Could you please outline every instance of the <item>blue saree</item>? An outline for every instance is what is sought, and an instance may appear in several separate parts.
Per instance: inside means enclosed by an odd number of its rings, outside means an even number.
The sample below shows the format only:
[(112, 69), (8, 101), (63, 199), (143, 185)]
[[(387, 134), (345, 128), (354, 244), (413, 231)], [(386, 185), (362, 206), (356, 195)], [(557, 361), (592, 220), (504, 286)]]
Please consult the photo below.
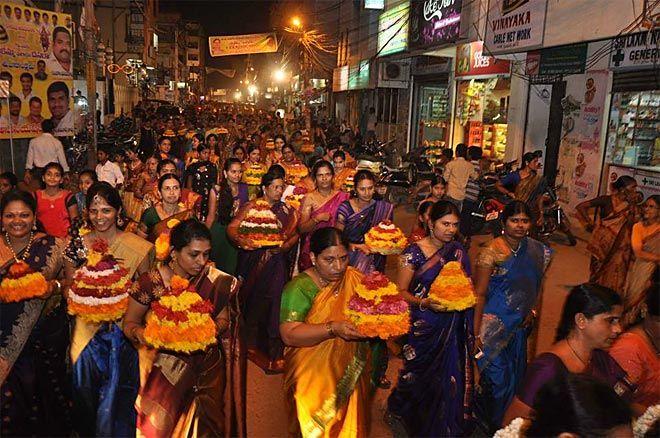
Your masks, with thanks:
[[(337, 211), (337, 222), (343, 222), (344, 226), (343, 234), (350, 243), (364, 244), (364, 235), (373, 227), (382, 221), (387, 220), (392, 220), (393, 216), (393, 205), (385, 201), (377, 200), (359, 212), (355, 212), (349, 200), (345, 200), (339, 207)], [(386, 260), (386, 256), (379, 254), (366, 254), (361, 251), (350, 251), (349, 256), (349, 264), (361, 272), (365, 274), (375, 270), (377, 271), (384, 272)]]
[(527, 338), (531, 329), (523, 324), (537, 302), (544, 272), (550, 260), (551, 252), (550, 248), (535, 240), (528, 238), (523, 239), (516, 255), (512, 255), (502, 237), (494, 240), (481, 253), (478, 260), (478, 265), (493, 268), (488, 287), (480, 331), (484, 355), (477, 362), (480, 372), (480, 379), (476, 397), (476, 410), (481, 426), (488, 432), (493, 432), (500, 427), (504, 414), (513, 397), (518, 386), (525, 374), (527, 359)]
[[(473, 309), (457, 312), (436, 312), (427, 309), (421, 310), (419, 306), (411, 306), (411, 331), (403, 348), (404, 364), (396, 387), (388, 399), (388, 409), (392, 419), (401, 423), (409, 436), (466, 436), (472, 431), (472, 390), (473, 382), (471, 353), (473, 341)], [(416, 243), (408, 246), (401, 256), (401, 263), (414, 269), (415, 273), (408, 290), (417, 297), (426, 297), (431, 285), (447, 262), (459, 261), (467, 275), (471, 275), (467, 251), (456, 241), (447, 244), (428, 259)]]

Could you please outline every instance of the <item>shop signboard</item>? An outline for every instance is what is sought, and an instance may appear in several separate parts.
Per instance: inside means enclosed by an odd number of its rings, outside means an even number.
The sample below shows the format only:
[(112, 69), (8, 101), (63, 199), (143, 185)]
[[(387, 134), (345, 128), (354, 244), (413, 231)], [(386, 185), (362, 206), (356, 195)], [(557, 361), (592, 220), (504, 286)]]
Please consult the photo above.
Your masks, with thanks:
[(492, 54), (498, 54), (520, 52), (541, 46), (543, 42), (547, 0), (490, 0), (489, 4), (484, 42)]
[(404, 51), (407, 49), (407, 45), (409, 18), (409, 2), (406, 1), (382, 13), (379, 18), (378, 51), (378, 56), (383, 56)]
[(658, 63), (660, 63), (660, 29), (656, 28), (651, 30), (621, 36), (613, 39), (610, 57), (610, 69), (615, 70), (646, 69), (657, 68)]
[(643, 194), (645, 199), (652, 195), (660, 195), (660, 172), (656, 172), (649, 170), (645, 170), (632, 167), (622, 166), (610, 164), (608, 168), (608, 176), (606, 192), (607, 194), (611, 194), (611, 184), (621, 176), (625, 175), (632, 176), (637, 181), (638, 189)]
[(348, 90), (366, 89), (369, 85), (370, 73), (370, 65), (369, 60), (361, 60), (357, 65), (349, 67), (348, 78)]
[(4, 100), (0, 117), (0, 139), (35, 137), (41, 133), (41, 122), (45, 119), (51, 118), (55, 125), (55, 136), (72, 136), (74, 132), (72, 48), (72, 21), (70, 15), (22, 6), (17, 3), (0, 3), (0, 64), (2, 68), (0, 79), (9, 81), (10, 90), (9, 105)]
[(562, 75), (579, 74), (584, 73), (587, 55), (588, 43), (582, 43), (571, 45), (551, 48), (528, 52), (526, 60), (526, 74), (530, 76), (549, 75)]
[(385, 0), (365, 0), (364, 3), (364, 8), (367, 9), (373, 9), (380, 10), (384, 9), (385, 4)]
[(412, 0), (410, 7), (410, 24), (408, 46), (413, 49), (430, 47), (454, 42), (459, 37), (461, 12), (462, 8), (462, 0)]
[(275, 33), (262, 33), (260, 34), (252, 34), (225, 36), (210, 36), (208, 41), (210, 53), (212, 57), (226, 56), (248, 54), (277, 52), (278, 48), (277, 39)]
[(483, 54), (483, 41), (474, 42), (457, 46), (457, 52), (455, 70), (455, 76), (462, 79), (477, 78), (482, 76), (503, 75), (508, 75), (510, 72), (510, 62), (506, 60), (501, 60)]

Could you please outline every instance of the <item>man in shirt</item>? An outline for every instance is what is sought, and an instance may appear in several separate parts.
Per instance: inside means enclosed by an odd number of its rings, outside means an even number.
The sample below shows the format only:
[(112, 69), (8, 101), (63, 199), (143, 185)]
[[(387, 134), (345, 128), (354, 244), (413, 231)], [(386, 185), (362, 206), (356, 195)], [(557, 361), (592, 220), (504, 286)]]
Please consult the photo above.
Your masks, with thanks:
[(58, 26), (54, 28), (52, 35), (52, 51), (50, 56), (46, 63), (46, 66), (49, 72), (53, 75), (61, 77), (72, 77), (71, 46), (71, 33), (64, 27)]
[(34, 97), (33, 88), (32, 90), (33, 82), (33, 75), (27, 72), (24, 72), (20, 74), (21, 91), (18, 96), (25, 105), (29, 105), (30, 99)]
[[(468, 180), (465, 197), (463, 203), (461, 214), (460, 231), (462, 235), (468, 237), (472, 235), (472, 213), (477, 210), (481, 188), (479, 179), (471, 179)], [(482, 149), (477, 146), (470, 146), (468, 149), (468, 157), (476, 172), (481, 175), (479, 163), (482, 157), (483, 153)]]
[(14, 128), (20, 127), (26, 124), (26, 118), (20, 115), (22, 107), (22, 103), (20, 99), (16, 96), (11, 96), (9, 99), (9, 118)]
[(447, 183), (447, 195), (454, 204), (461, 210), (463, 201), (465, 199), (467, 182), (470, 178), (474, 179), (478, 178), (478, 174), (471, 163), (466, 160), (467, 152), (467, 146), (461, 142), (456, 148), (456, 157), (446, 165), (444, 171), (443, 175)]
[(73, 113), (70, 109), (70, 92), (68, 86), (62, 81), (57, 81), (50, 84), (47, 90), (47, 101), (52, 120), (55, 126), (54, 134), (60, 136), (72, 135), (74, 127)]
[(38, 60), (36, 65), (37, 69), (37, 71), (34, 76), (37, 80), (42, 81), (47, 80), (48, 76), (46, 72), (46, 65), (45, 61), (41, 60)]
[(120, 188), (124, 181), (124, 177), (119, 166), (115, 163), (109, 160), (109, 152), (101, 147), (97, 152), (97, 159), (98, 163), (95, 169), (97, 176), (99, 182), (103, 181), (107, 182), (112, 186), (118, 189)]
[(51, 119), (42, 120), (41, 126), (42, 134), (30, 140), (28, 150), (26, 164), (26, 169), (32, 173), (34, 177), (38, 177), (41, 171), (48, 163), (55, 162), (59, 163), (63, 168), (65, 173), (69, 173), (69, 168), (67, 163), (62, 144), (58, 139), (53, 136), (54, 125)]

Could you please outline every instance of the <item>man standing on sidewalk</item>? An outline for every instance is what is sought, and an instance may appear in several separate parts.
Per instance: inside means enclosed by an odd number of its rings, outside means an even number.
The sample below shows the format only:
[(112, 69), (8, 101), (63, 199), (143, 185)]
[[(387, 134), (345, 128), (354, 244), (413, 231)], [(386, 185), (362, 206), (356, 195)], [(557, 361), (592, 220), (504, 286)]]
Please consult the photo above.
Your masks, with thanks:
[(470, 146), (468, 149), (468, 157), (475, 170), (479, 175), (479, 179), (470, 178), (467, 183), (465, 197), (463, 203), (461, 214), (460, 231), (463, 236), (469, 237), (473, 234), (472, 227), (472, 213), (477, 210), (479, 197), (481, 189), (480, 184), (481, 173), (479, 163), (482, 157), (483, 152), (481, 148), (477, 146)]
[(41, 124), (42, 134), (30, 140), (28, 150), (26, 164), (26, 169), (32, 173), (32, 176), (40, 180), (41, 178), (41, 171), (48, 163), (55, 162), (59, 163), (63, 167), (65, 174), (69, 172), (69, 168), (65, 156), (62, 143), (57, 138), (52, 135), (55, 128), (54, 122), (50, 119), (45, 119)]
[(463, 201), (466, 195), (466, 188), (469, 178), (477, 179), (478, 175), (473, 165), (466, 160), (467, 152), (467, 146), (461, 143), (456, 146), (455, 158), (445, 166), (443, 175), (447, 182), (447, 195), (454, 204), (461, 210)]

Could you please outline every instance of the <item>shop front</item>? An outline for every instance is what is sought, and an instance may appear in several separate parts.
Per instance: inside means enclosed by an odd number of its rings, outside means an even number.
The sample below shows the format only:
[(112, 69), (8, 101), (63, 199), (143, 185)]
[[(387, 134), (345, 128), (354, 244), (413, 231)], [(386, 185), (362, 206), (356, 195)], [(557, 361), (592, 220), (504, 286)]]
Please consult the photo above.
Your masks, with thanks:
[(622, 175), (630, 175), (637, 179), (640, 191), (646, 196), (660, 193), (660, 73), (656, 66), (660, 58), (657, 48), (657, 43), (660, 39), (660, 30), (637, 33), (614, 39), (610, 59), (610, 69), (614, 72), (613, 76), (607, 133), (607, 143), (601, 192), (605, 193), (609, 190), (610, 182)]
[(454, 112), (452, 144), (464, 143), (470, 146), (478, 146), (482, 148), (485, 156), (497, 159), (503, 159), (506, 146), (509, 99), (511, 93), (510, 62), (483, 55), (483, 42), (479, 41), (457, 46), (456, 51), (455, 73), (456, 83), (456, 104)]

